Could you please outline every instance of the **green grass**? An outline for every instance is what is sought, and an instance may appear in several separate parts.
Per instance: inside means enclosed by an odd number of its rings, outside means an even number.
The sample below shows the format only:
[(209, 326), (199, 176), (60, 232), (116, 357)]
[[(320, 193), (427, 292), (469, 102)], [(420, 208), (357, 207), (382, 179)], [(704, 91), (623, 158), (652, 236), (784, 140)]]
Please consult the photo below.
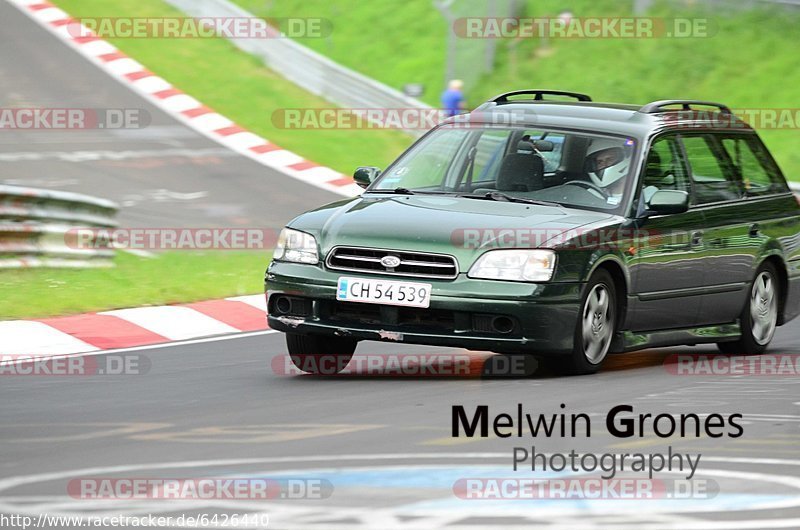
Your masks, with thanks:
[[(212, 108), (271, 141), (304, 157), (350, 175), (358, 165), (375, 165), (384, 167), (411, 143), (412, 137), (398, 131), (382, 130), (290, 130), (277, 127), (272, 122), (273, 111), (289, 108), (331, 108), (332, 104), (298, 88), (264, 66), (260, 60), (238, 50), (226, 39), (156, 39), (135, 38), (131, 39), (109, 39), (112, 43), (157, 74)], [(156, 17), (185, 16), (160, 0), (55, 0), (56, 4), (75, 17)]]
[(270, 254), (259, 252), (212, 252), (204, 253), (175, 251), (163, 253), (151, 258), (139, 257), (123, 252), (117, 252), (114, 268), (77, 270), (43, 269), (7, 270), (0, 272), (0, 320), (45, 317), (147, 305), (160, 305), (259, 293), (263, 291), (263, 273), (269, 262)]
[[(467, 89), (467, 98), (471, 108), (495, 94), (508, 90), (533, 87), (556, 88), (587, 92), (599, 101), (643, 103), (659, 99), (684, 98), (720, 100), (736, 108), (797, 108), (797, 88), (800, 84), (800, 70), (797, 66), (797, 51), (800, 47), (800, 10), (704, 11), (703, 2), (694, 2), (691, 9), (683, 2), (661, 2), (648, 16), (710, 17), (716, 34), (708, 38), (660, 39), (552, 39), (549, 54), (541, 54), (538, 40), (499, 40), (495, 71)], [(282, 0), (268, 3), (261, 0), (234, 0), (239, 4), (259, 16), (282, 17), (320, 17), (332, 20), (333, 33), (324, 39), (303, 39), (301, 43), (349, 67), (396, 88), (408, 82), (423, 82), (428, 87), (424, 100), (435, 107), (443, 84), (445, 24), (430, 0), (398, 4), (392, 0), (357, 2), (350, 0)], [(630, 16), (633, 0), (526, 0), (526, 16), (553, 17), (567, 7), (578, 17)], [(789, 179), (800, 181), (800, 129), (759, 131)], [(479, 11), (474, 16), (487, 16)]]

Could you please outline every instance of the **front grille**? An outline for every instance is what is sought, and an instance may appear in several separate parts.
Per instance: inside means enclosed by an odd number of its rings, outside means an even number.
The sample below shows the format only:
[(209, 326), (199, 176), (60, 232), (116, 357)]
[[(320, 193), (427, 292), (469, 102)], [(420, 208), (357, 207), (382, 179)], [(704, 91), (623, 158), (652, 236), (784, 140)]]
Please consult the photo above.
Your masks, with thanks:
[(331, 316), (335, 321), (354, 322), (365, 324), (380, 324), (382, 321), (381, 306), (369, 304), (336, 301), (331, 308)]
[(322, 318), (337, 326), (347, 327), (375, 326), (389, 331), (410, 332), (429, 332), (446, 335), (457, 335), (469, 332), (490, 336), (519, 337), (521, 333), (519, 323), (515, 318), (504, 315), (480, 314), (442, 309), (404, 307), (326, 300), (320, 302), (322, 310)]
[(330, 311), (331, 318), (337, 322), (356, 324), (380, 325), (393, 327), (434, 328), (438, 330), (453, 330), (457, 327), (455, 312), (447, 310), (388, 306), (369, 304), (337, 301), (332, 304)]
[[(351, 271), (365, 273), (383, 274), (429, 278), (454, 279), (458, 276), (458, 268), (456, 260), (453, 256), (438, 254), (354, 247), (336, 247), (329, 252), (326, 262), (327, 267), (333, 270)], [(393, 267), (382, 264), (381, 260), (389, 255), (399, 259), (399, 264)]]

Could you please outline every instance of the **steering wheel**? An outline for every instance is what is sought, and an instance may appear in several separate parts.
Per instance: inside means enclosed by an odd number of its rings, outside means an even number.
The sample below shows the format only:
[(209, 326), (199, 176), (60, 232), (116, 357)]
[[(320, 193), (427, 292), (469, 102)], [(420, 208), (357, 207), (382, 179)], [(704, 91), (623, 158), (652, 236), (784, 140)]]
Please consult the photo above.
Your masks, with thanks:
[(578, 180), (572, 180), (565, 183), (565, 185), (575, 185), (583, 188), (589, 191), (595, 191), (599, 193), (604, 199), (608, 199), (610, 196), (610, 194), (606, 192), (606, 190), (595, 184), (591, 182)]

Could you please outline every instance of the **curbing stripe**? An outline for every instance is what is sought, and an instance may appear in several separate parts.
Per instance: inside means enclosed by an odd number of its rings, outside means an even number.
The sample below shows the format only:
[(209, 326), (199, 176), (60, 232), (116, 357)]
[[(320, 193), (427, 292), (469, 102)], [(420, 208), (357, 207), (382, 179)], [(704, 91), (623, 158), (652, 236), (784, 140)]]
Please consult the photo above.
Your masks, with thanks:
[(77, 338), (97, 349), (110, 349), (139, 346), (168, 342), (168, 339), (149, 330), (119, 318), (108, 315), (86, 314), (82, 315), (39, 320), (44, 324)]
[(192, 303), (185, 306), (222, 322), (241, 331), (256, 331), (268, 329), (264, 311), (245, 303), (227, 300), (216, 300), (210, 301)]
[[(55, 356), (152, 345), (211, 336), (236, 334), (267, 330), (265, 295), (259, 294), (170, 306), (145, 307), (34, 320), (0, 321), (0, 356)], [(0, 359), (0, 365), (7, 360)]]
[(256, 295), (250, 295), (235, 297), (225, 298), (229, 301), (241, 302), (249, 305), (257, 309), (266, 314), (267, 310), (266, 301), (266, 294), (260, 294)]
[(92, 351), (97, 348), (89, 344), (38, 321), (6, 321), (0, 323), (0, 355), (7, 356), (29, 355), (33, 356), (48, 355), (59, 355)]
[(117, 310), (100, 313), (102, 315), (111, 315), (125, 320), (163, 336), (171, 340), (183, 340), (212, 335), (235, 333), (239, 330), (190, 308), (179, 306), (159, 306)]

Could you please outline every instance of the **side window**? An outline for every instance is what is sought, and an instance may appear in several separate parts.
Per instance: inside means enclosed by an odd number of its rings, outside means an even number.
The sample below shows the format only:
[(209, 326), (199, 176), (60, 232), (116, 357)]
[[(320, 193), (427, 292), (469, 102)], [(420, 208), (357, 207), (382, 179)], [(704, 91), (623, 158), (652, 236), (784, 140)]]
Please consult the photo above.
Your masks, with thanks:
[(648, 154), (642, 184), (645, 201), (649, 201), (655, 192), (661, 190), (678, 190), (690, 193), (690, 185), (680, 157), (680, 151), (675, 137), (661, 137), (653, 143)]
[(504, 152), (510, 132), (508, 131), (497, 131), (487, 130), (482, 133), (475, 146), (476, 148), (472, 181), (476, 183), (479, 182), (492, 182), (496, 180), (498, 170), (503, 158)]
[(562, 153), (565, 138), (564, 134), (549, 132), (545, 135), (542, 131), (530, 130), (526, 130), (523, 135), (530, 136), (532, 139), (537, 140), (544, 137), (545, 142), (552, 143), (552, 150), (549, 151), (545, 150), (540, 153), (544, 162), (544, 169), (545, 173), (555, 173), (561, 164)]
[(683, 143), (691, 173), (696, 204), (703, 204), (736, 199), (741, 197), (738, 178), (731, 163), (723, 149), (711, 135), (682, 136)]
[(723, 138), (722, 143), (740, 179), (743, 194), (750, 196), (757, 196), (788, 191), (784, 181), (778, 169), (769, 157), (763, 144), (752, 136), (739, 135)]

